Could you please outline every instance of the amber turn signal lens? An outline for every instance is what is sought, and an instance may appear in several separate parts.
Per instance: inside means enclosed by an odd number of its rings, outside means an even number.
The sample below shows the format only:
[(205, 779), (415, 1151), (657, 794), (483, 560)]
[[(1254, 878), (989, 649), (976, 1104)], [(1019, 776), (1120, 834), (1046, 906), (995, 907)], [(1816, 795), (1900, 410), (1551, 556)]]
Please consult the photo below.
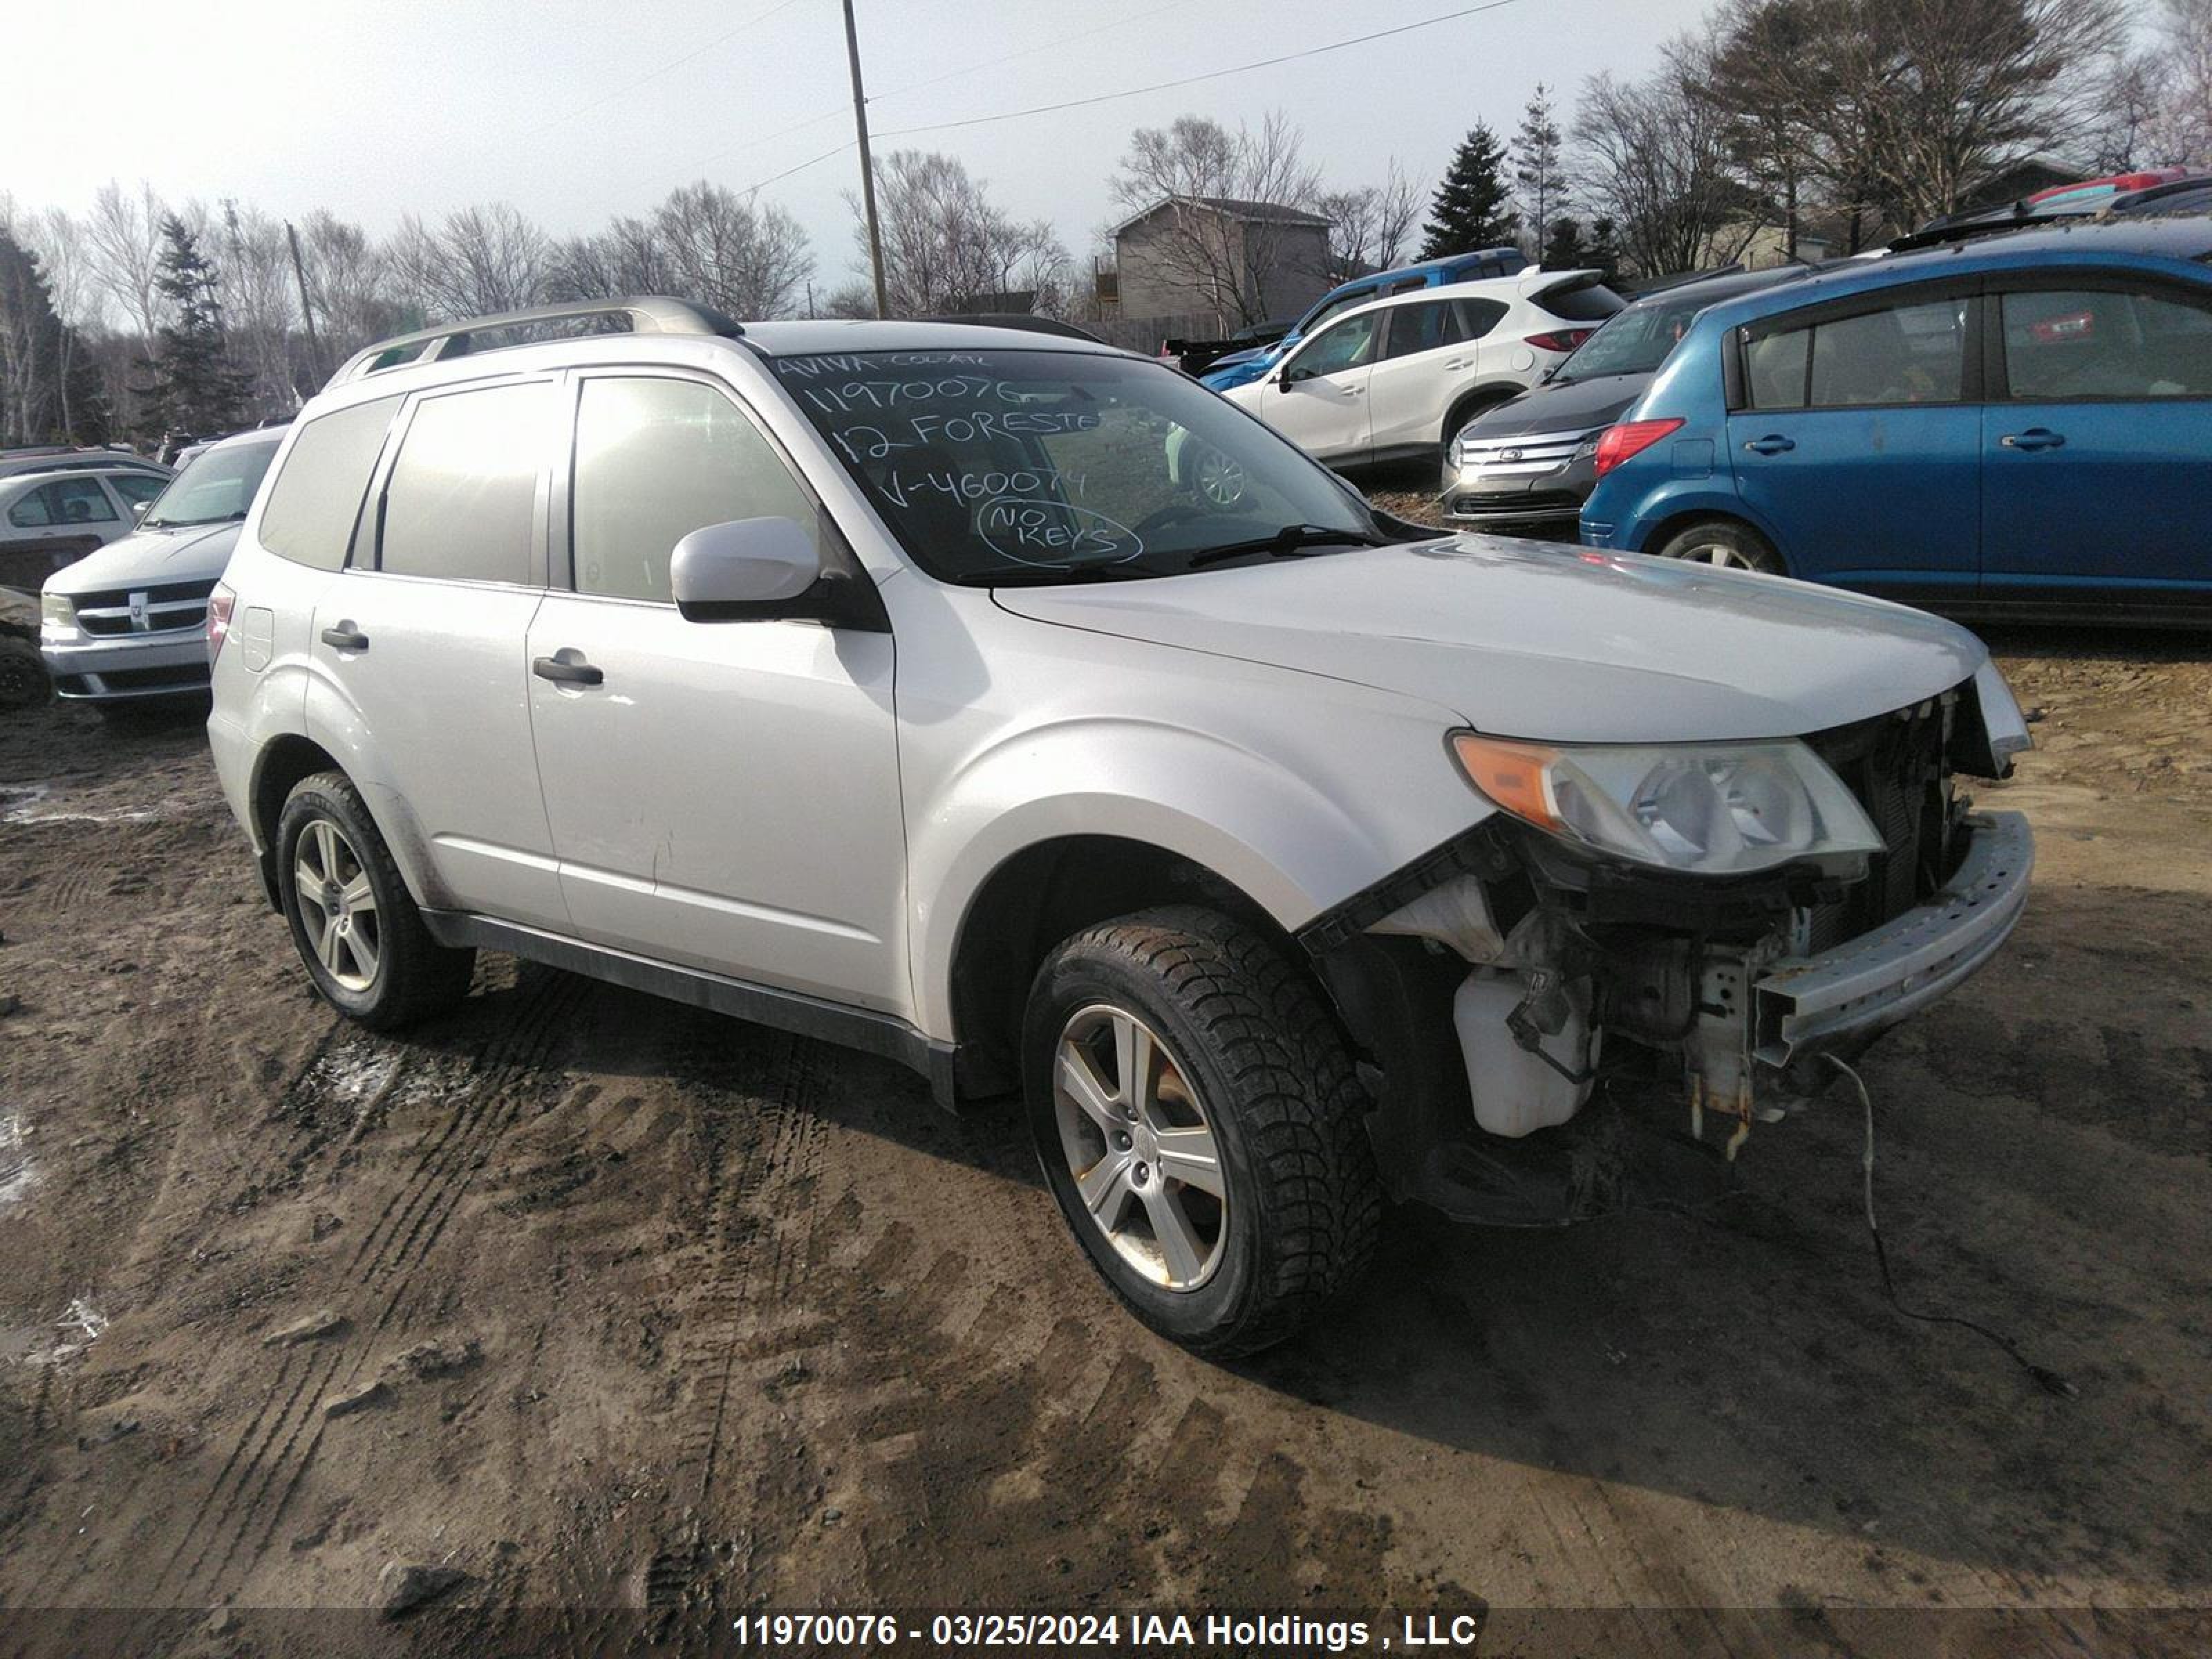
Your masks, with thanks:
[(1547, 830), (1558, 831), (1564, 826), (1550, 803), (1545, 782), (1545, 769), (1558, 757), (1559, 750), (1547, 746), (1489, 738), (1476, 733), (1462, 732), (1450, 738), (1455, 755), (1470, 781), (1484, 795), (1503, 809)]

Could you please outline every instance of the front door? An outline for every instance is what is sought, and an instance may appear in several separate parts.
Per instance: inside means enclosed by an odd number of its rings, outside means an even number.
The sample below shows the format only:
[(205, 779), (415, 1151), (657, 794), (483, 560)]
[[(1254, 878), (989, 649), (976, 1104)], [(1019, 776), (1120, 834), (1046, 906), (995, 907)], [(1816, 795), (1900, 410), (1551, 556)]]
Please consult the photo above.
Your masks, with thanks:
[(1984, 411), (1984, 598), (1994, 601), (2118, 603), (2159, 607), (2212, 604), (2212, 318), (2205, 295), (2130, 281), (2076, 278), (1996, 294), (2005, 383)]
[(122, 516), (95, 475), (59, 477), (23, 494), (9, 510), (4, 526), (0, 526), (0, 582), (36, 592), (46, 577), (119, 536), (125, 529)]
[[(356, 777), (380, 823), (410, 823), (440, 887), (432, 902), (563, 932), (567, 926), (532, 745), (525, 648), (528, 627), (544, 597), (542, 548), (546, 476), (557, 436), (560, 386), (546, 379), (422, 397), (404, 417), (395, 459), (368, 510), (374, 561), (361, 558), (331, 580), (317, 601), (312, 649), (319, 679), (337, 692), (337, 700), (310, 699), (311, 732), (337, 753), (360, 753), (368, 769)], [(356, 731), (321, 736), (315, 719), (356, 723)]]
[(891, 637), (793, 621), (689, 622), (672, 605), (669, 555), (680, 538), (702, 526), (763, 516), (790, 516), (827, 543), (836, 535), (785, 458), (723, 388), (702, 379), (631, 372), (577, 377), (574, 460), (566, 495), (556, 493), (556, 525), (566, 524), (571, 589), (553, 591), (531, 627), (529, 697), (544, 797), (574, 932), (594, 942), (763, 984), (895, 1012), (909, 1005), (902, 936), (904, 850), (893, 707)]
[(1330, 324), (1294, 351), (1274, 376), (1257, 383), (1256, 398), (1249, 406), (1267, 422), (1317, 459), (1334, 463), (1358, 463), (1366, 460), (1370, 442), (1367, 395), (1371, 368), (1382, 330), (1382, 312), (1370, 309)]
[(1728, 454), (1741, 500), (1771, 529), (1790, 574), (1927, 605), (1972, 598), (1979, 573), (1980, 414), (1976, 401), (1978, 362), (1966, 349), (1974, 299), (1963, 292), (1932, 297), (1907, 291), (1841, 314), (1826, 311), (1808, 322), (1788, 313), (1746, 331), (1741, 391), (1727, 420)]

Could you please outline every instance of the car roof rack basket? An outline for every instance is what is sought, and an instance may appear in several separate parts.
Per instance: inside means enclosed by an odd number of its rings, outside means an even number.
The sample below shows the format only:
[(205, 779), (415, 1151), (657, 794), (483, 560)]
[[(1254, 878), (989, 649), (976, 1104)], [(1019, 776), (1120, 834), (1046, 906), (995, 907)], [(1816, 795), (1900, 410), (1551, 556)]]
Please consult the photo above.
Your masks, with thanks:
[(541, 343), (532, 338), (477, 344), (476, 336), (577, 319), (627, 317), (630, 332), (734, 337), (743, 334), (742, 325), (712, 308), (692, 301), (665, 296), (633, 297), (557, 303), (468, 319), (388, 338), (369, 345), (349, 358), (326, 385), (334, 386), (392, 368), (412, 366), (517, 345)]

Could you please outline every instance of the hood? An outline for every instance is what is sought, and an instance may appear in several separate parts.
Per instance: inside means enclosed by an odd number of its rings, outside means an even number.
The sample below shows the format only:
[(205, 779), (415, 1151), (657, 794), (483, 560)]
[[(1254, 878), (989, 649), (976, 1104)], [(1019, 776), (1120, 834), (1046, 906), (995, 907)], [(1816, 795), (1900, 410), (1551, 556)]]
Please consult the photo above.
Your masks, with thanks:
[(1987, 659), (1981, 641), (1959, 626), (1902, 606), (1796, 581), (1633, 555), (1613, 555), (1475, 535), (1243, 565), (1146, 581), (997, 589), (1000, 606), (1024, 617), (1346, 680), (1441, 704), (1489, 735), (1558, 742), (1650, 742), (1747, 739), (1801, 735), (1879, 714), (1960, 684)]
[(136, 583), (157, 584), (216, 580), (222, 576), (243, 525), (234, 520), (214, 525), (137, 530), (54, 573), (45, 583), (46, 592), (70, 594), (122, 588)]
[(1653, 377), (1649, 372), (1602, 376), (1584, 381), (1540, 384), (1482, 414), (1467, 430), (1478, 440), (1494, 440), (1515, 435), (1584, 430), (1613, 423), (1649, 386)]

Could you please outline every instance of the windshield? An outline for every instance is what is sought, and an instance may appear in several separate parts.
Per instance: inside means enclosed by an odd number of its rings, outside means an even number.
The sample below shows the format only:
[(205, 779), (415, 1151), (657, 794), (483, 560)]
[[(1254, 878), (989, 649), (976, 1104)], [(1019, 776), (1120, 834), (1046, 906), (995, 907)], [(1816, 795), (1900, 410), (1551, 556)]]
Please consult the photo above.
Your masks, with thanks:
[(1726, 296), (1688, 294), (1679, 296), (1656, 296), (1614, 313), (1552, 376), (1554, 384), (1612, 375), (1656, 372), (1700, 311)]
[(279, 443), (279, 436), (272, 436), (270, 441), (211, 448), (196, 458), (163, 490), (141, 522), (149, 527), (175, 527), (219, 523), (244, 518)]
[(1178, 373), (1142, 360), (1068, 351), (986, 349), (808, 356), (775, 360), (774, 369), (918, 564), (940, 580), (975, 586), (1177, 574), (1240, 543), (1253, 557), (1286, 556), (1380, 540), (1374, 518), (1340, 481), (1266, 427)]

